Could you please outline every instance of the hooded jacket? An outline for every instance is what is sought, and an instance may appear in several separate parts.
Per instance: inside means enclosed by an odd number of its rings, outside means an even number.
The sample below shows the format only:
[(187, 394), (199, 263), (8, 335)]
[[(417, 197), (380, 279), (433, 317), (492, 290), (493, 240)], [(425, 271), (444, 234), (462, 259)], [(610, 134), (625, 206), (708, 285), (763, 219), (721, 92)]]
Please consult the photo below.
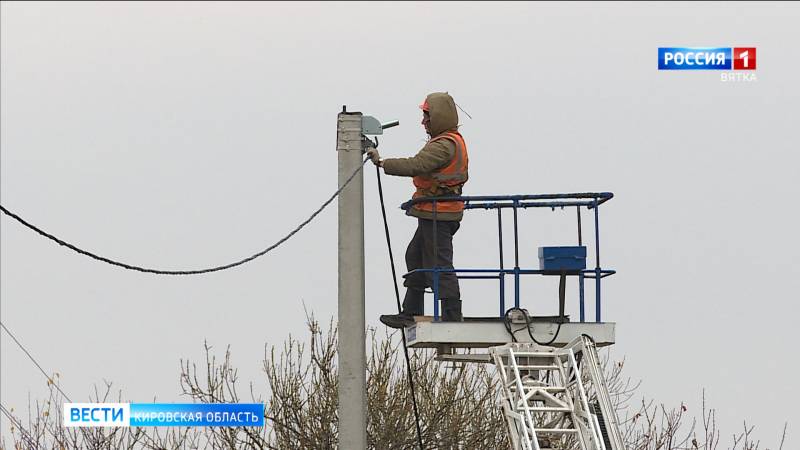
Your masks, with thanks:
[[(426, 144), (415, 156), (408, 158), (390, 158), (383, 161), (384, 172), (389, 175), (413, 177), (422, 176), (428, 176), (448, 166), (456, 155), (456, 143), (449, 139), (435, 139), (447, 132), (457, 132), (458, 122), (458, 117), (454, 100), (448, 93), (432, 93), (425, 98), (429, 109), (431, 138)], [(460, 221), (463, 216), (463, 211), (456, 212), (437, 212), (437, 220), (448, 221)], [(433, 213), (412, 207), (405, 212), (411, 216), (426, 219), (433, 219)], [(456, 191), (442, 192), (436, 195), (461, 195), (461, 186), (457, 186)]]

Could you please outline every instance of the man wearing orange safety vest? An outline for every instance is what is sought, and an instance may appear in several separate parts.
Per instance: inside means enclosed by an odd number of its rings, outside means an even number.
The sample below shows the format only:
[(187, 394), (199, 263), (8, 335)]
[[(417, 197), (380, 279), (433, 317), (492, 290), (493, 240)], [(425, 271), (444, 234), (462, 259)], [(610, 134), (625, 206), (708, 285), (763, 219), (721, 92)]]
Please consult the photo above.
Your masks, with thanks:
[[(466, 144), (458, 129), (458, 116), (453, 98), (448, 93), (431, 93), (420, 106), (423, 112), (422, 124), (430, 138), (425, 145), (414, 157), (382, 159), (374, 148), (368, 152), (374, 164), (383, 168), (385, 173), (389, 175), (412, 177), (415, 190), (412, 198), (439, 196), (457, 196), (462, 194), (462, 188), (468, 178), (468, 157)], [(435, 220), (434, 226), (434, 206), (432, 202), (416, 203), (405, 212), (418, 219), (418, 227), (406, 251), (406, 263), (408, 271), (434, 268), (453, 269), (453, 236), (459, 228), (463, 213), (464, 203), (460, 201), (441, 201), (436, 203)], [(413, 316), (424, 315), (424, 292), (426, 287), (433, 287), (433, 273), (414, 273), (404, 280), (406, 291), (401, 314), (381, 315), (380, 321), (392, 328), (401, 328), (414, 323)], [(463, 321), (459, 286), (457, 276), (451, 272), (441, 272), (439, 282), (439, 291), (442, 307), (442, 320), (447, 321)], [(434, 241), (439, 250), (434, 251)]]

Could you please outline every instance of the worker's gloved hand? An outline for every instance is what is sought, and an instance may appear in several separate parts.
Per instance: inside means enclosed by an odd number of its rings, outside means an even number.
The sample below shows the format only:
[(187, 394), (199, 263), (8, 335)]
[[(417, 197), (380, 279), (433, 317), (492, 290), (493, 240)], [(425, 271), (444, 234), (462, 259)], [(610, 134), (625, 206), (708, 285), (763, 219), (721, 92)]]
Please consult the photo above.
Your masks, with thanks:
[(382, 162), (380, 158), (380, 156), (376, 148), (372, 148), (367, 151), (367, 155), (376, 166), (381, 167), (382, 167)]

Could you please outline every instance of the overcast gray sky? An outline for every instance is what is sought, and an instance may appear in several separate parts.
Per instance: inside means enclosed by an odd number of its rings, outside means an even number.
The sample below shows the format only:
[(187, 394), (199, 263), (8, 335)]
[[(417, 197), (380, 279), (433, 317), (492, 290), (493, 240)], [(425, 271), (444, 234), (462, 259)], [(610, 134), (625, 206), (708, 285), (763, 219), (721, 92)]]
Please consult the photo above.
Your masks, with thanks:
[[(142, 265), (178, 269), (223, 264), (267, 247), (302, 220), (336, 188), (335, 117), (343, 104), (384, 120), (399, 119), (402, 126), (388, 130), (379, 147), (384, 156), (409, 156), (425, 142), (417, 106), (429, 91), (449, 91), (472, 118), (461, 117), (471, 163), (467, 194), (491, 194), (611, 191), (617, 196), (602, 211), (603, 264), (619, 271), (604, 284), (604, 319), (617, 322), (616, 357), (626, 356), (628, 376), (642, 380), (641, 393), (673, 406), (684, 402), (697, 414), (703, 388), (727, 435), (749, 420), (765, 444), (773, 445), (788, 419), (791, 449), (797, 444), (798, 364), (794, 333), (800, 284), (797, 233), (797, 128), (800, 103), (800, 4), (593, 4), (81, 3), (3, 3), (1, 10), (0, 185), (3, 205), (60, 237), (107, 256)], [(111, 379), (129, 401), (179, 402), (179, 358), (201, 359), (204, 338), (220, 352), (229, 344), (242, 381), (266, 388), (260, 368), (264, 347), (304, 333), (304, 306), (324, 320), (336, 314), (336, 216), (334, 206), (293, 239), (266, 257), (235, 270), (196, 277), (164, 277), (130, 272), (96, 262), (51, 243), (2, 217), (1, 319), (45, 366), (62, 374), (63, 389), (75, 399), (87, 400), (93, 385)], [(721, 82), (719, 72), (658, 72), (658, 46), (757, 46), (757, 82)], [(366, 178), (367, 323), (382, 327), (376, 318), (395, 309), (373, 172), (370, 165)], [(4, 405), (25, 411), (27, 399), (44, 397), (45, 380), (3, 332), (0, 391)], [(536, 266), (536, 246), (574, 243), (572, 212), (525, 212), (522, 231), (523, 263)], [(469, 212), (455, 240), (456, 266), (494, 265), (494, 221)], [(396, 254), (399, 260), (416, 224), (395, 207), (412, 193), (407, 178), (384, 181)], [(496, 313), (495, 287), (467, 281), (462, 287), (466, 315)], [(543, 314), (554, 308), (555, 279), (524, 283), (523, 306)], [(577, 316), (574, 296), (567, 311)]]

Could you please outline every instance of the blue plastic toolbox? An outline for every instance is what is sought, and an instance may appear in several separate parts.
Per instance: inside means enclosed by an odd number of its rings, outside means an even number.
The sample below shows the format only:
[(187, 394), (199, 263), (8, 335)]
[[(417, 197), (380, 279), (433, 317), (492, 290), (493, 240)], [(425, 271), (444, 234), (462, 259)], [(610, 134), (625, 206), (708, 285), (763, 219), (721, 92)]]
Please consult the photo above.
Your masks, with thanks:
[(573, 246), (569, 247), (539, 247), (538, 252), (540, 270), (559, 272), (563, 271), (572, 272), (583, 270), (586, 268), (586, 259), (587, 251), (585, 246)]

